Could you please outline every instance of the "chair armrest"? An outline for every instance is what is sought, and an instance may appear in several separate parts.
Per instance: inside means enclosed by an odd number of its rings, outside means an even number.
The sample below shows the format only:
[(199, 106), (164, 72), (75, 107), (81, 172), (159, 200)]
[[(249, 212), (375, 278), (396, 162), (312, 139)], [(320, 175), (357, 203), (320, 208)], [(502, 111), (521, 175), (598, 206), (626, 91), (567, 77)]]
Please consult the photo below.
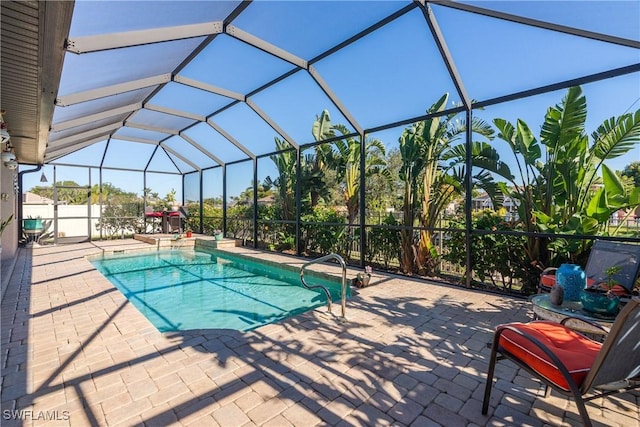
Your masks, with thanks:
[(556, 272), (558, 268), (554, 267), (546, 267), (541, 273), (541, 275), (552, 274), (556, 275), (555, 274), (555, 272)]
[(569, 315), (561, 320), (560, 322), (564, 327), (566, 323), (566, 322), (570, 320), (578, 321), (589, 325), (601, 330), (604, 334), (607, 334), (610, 330), (610, 329), (594, 321), (592, 321), (582, 318), (574, 316)]
[[(539, 282), (537, 286), (538, 289), (538, 293), (547, 293), (551, 291), (553, 284), (555, 284), (555, 278), (557, 267), (546, 267), (541, 273)], [(549, 278), (550, 275), (553, 278)]]

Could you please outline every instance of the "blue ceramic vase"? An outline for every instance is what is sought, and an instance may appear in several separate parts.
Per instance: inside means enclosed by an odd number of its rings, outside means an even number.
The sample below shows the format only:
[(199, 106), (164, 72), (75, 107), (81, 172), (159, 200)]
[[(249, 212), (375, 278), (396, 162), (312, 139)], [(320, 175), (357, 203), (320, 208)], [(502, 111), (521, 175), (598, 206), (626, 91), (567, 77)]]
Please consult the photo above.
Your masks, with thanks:
[(561, 264), (556, 273), (556, 283), (564, 289), (564, 300), (578, 302), (580, 298), (582, 291), (586, 286), (586, 274), (579, 265), (571, 264)]

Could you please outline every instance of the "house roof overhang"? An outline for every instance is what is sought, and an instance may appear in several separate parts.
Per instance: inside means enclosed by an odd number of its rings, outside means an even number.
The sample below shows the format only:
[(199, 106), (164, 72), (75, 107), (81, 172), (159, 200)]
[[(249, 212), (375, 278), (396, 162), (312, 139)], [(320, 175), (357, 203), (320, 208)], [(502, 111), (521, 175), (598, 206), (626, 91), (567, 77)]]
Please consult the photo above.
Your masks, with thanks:
[(74, 1), (0, 1), (1, 19), (0, 37), (2, 45), (0, 63), (0, 91), (4, 116), (18, 160), (26, 164), (43, 164), (45, 152), (63, 65), (65, 39), (69, 31), (74, 5)]

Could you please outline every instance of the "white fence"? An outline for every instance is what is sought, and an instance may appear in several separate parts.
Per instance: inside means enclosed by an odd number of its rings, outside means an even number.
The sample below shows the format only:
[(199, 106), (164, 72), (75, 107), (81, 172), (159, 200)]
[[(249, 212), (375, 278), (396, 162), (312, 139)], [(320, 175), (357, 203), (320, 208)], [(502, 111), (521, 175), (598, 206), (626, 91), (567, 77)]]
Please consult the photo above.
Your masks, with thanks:
[[(87, 221), (88, 211), (87, 205), (58, 205), (58, 237), (66, 237), (87, 236), (88, 230), (88, 225)], [(23, 219), (34, 218), (40, 218), (53, 221), (51, 227), (47, 232), (53, 232), (54, 205), (32, 204), (25, 204), (23, 206)], [(98, 235), (99, 233), (96, 227), (101, 215), (100, 205), (92, 205), (90, 222), (91, 226), (89, 235)]]

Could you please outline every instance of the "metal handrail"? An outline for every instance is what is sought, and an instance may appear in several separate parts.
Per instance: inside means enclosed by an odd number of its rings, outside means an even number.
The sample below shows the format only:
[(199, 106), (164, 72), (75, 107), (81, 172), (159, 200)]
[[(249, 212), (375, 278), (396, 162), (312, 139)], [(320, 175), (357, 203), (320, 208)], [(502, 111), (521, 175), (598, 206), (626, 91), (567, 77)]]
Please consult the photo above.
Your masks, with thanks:
[(333, 253), (310, 261), (302, 265), (300, 269), (300, 278), (304, 287), (308, 289), (314, 289), (319, 288), (323, 290), (327, 297), (329, 314), (331, 313), (332, 299), (330, 293), (326, 287), (321, 285), (313, 285), (311, 286), (307, 284), (304, 278), (304, 270), (307, 266), (332, 259), (336, 259), (342, 266), (342, 275), (341, 298), (342, 318), (345, 319), (346, 301), (346, 265), (342, 257), (335, 253)]

